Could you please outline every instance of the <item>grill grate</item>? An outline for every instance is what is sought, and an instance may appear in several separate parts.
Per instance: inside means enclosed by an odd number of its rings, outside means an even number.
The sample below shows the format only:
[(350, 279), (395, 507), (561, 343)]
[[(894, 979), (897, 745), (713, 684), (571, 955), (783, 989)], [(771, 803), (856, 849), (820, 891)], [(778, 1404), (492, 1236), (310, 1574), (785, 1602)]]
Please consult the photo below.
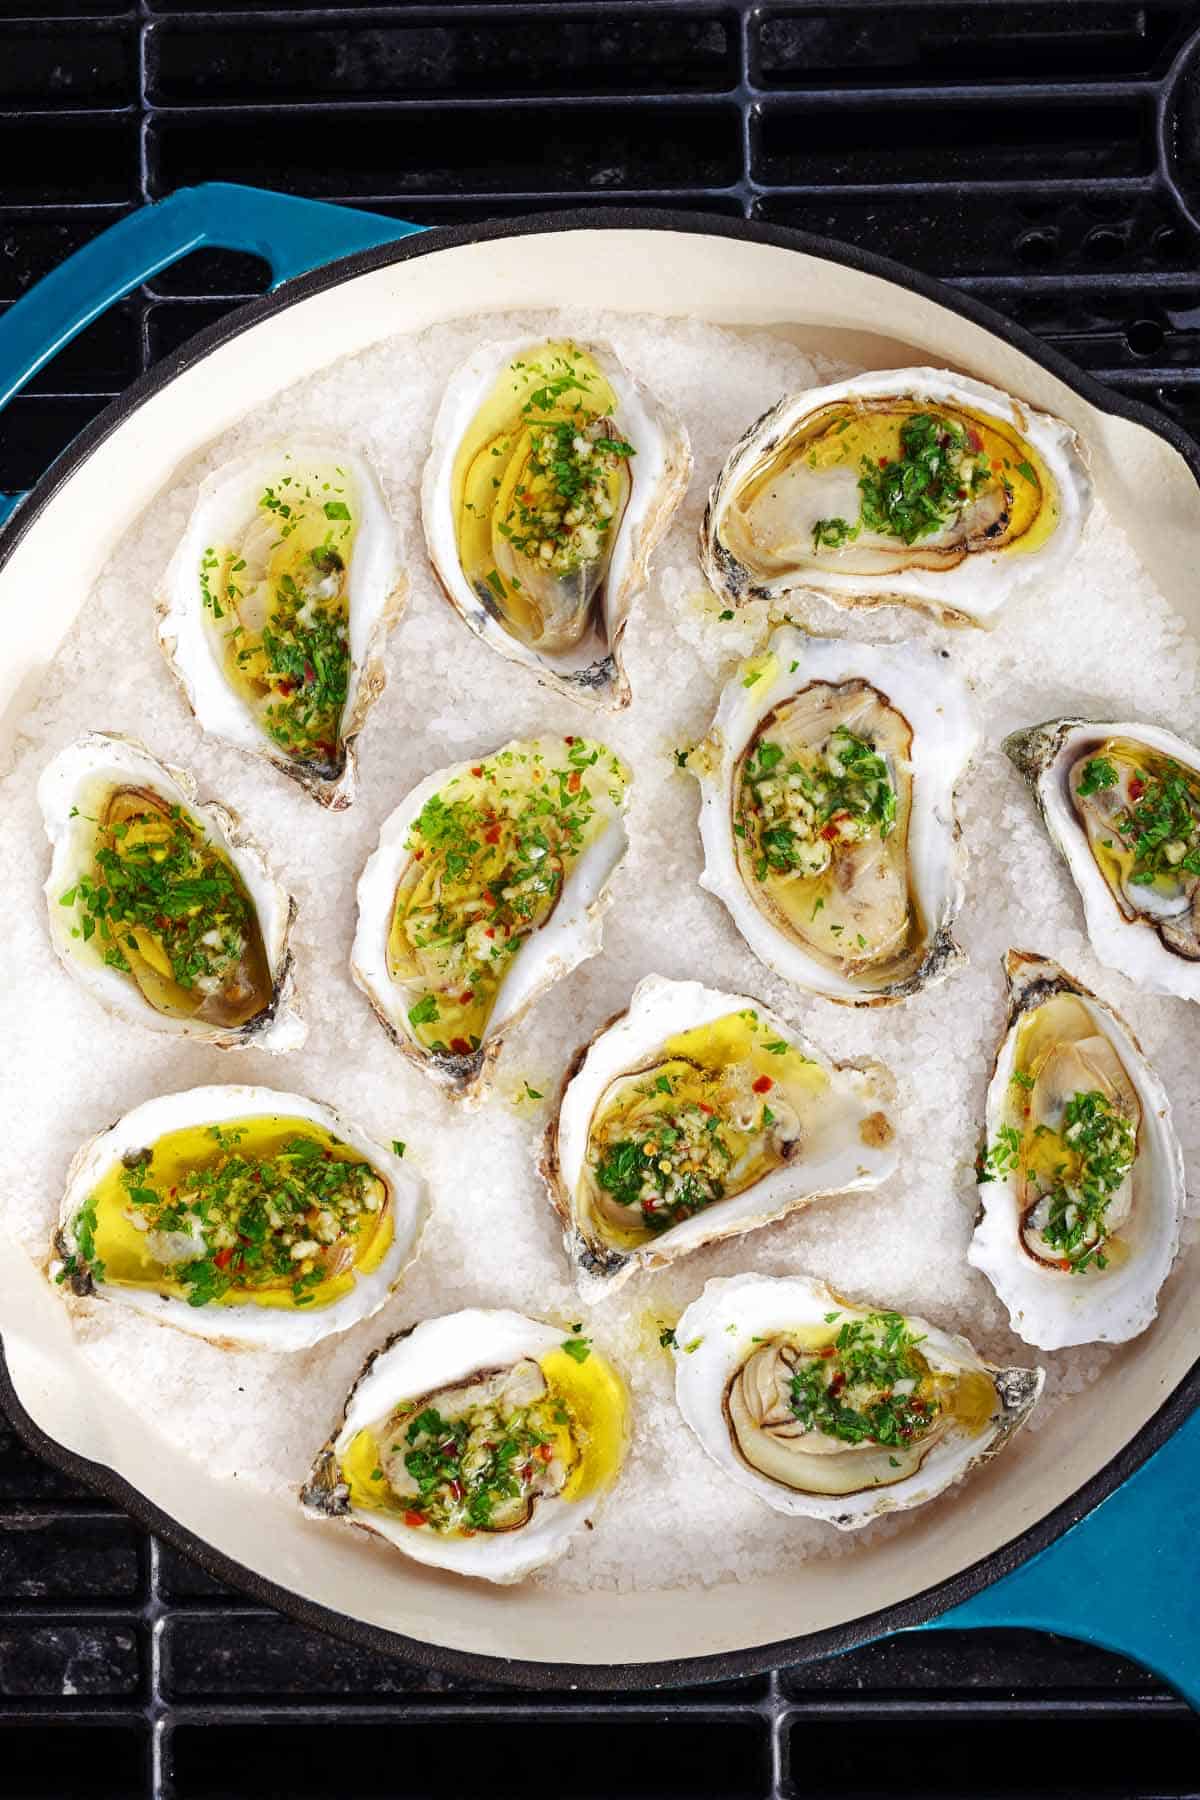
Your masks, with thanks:
[[(6, 304), (103, 226), (179, 185), (215, 178), (261, 183), (430, 223), (490, 218), (556, 205), (646, 202), (743, 214), (857, 242), (938, 275), (1016, 318), (1114, 387), (1152, 401), (1200, 435), (1200, 156), (1194, 122), (1200, 88), (1184, 48), (1198, 18), (1189, 0), (992, 0), (721, 4), (706, 0), (377, 5), (169, 0), (43, 0), (23, 18), (10, 0), (0, 34), (0, 298)], [(1020, 1631), (921, 1635), (780, 1674), (661, 1694), (525, 1694), (449, 1679), (330, 1640), (242, 1600), (0, 1434), (0, 1718), (15, 1728), (0, 1785), (8, 1796), (175, 1800), (527, 1795), (541, 1783), (576, 1800), (904, 1796), (1197, 1795), (1200, 1731), (1184, 1706), (1133, 1665), (1084, 1646)], [(0, 454), (0, 491), (28, 487), (78, 430), (146, 367), (265, 286), (266, 267), (246, 256), (198, 252), (90, 328), (10, 406)]]

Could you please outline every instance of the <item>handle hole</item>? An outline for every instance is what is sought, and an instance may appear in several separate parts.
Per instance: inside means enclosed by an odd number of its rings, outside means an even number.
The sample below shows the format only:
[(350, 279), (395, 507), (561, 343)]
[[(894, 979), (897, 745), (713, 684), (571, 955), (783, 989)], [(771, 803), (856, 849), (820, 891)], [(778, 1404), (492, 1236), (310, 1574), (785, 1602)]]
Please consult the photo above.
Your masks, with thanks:
[(197, 250), (162, 271), (147, 284), (148, 290), (154, 297), (203, 300), (226, 299), (239, 300), (266, 293), (271, 285), (271, 268), (266, 260), (253, 254), (206, 248)]

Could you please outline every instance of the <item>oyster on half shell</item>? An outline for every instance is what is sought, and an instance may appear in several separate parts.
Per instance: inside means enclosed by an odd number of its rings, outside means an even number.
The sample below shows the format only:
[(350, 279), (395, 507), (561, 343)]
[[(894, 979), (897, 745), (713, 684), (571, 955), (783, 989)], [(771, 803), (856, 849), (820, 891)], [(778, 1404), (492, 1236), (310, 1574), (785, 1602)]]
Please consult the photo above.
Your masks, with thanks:
[(635, 379), (608, 345), (528, 339), (480, 346), (450, 380), (437, 417), (422, 486), (422, 516), (430, 558), (448, 599), (468, 627), (502, 655), (527, 667), (572, 698), (612, 708), (627, 705), (630, 693), (621, 663), (621, 642), (633, 599), (646, 583), (649, 559), (685, 493), (692, 466), (687, 436), (680, 422)]
[(580, 1294), (590, 1301), (615, 1291), (639, 1268), (655, 1267), (717, 1238), (749, 1231), (818, 1197), (877, 1187), (894, 1171), (893, 1079), (881, 1063), (836, 1064), (755, 999), (651, 975), (638, 984), (628, 1009), (580, 1050), (567, 1073), (557, 1113), (546, 1134), (542, 1168)]
[(375, 472), (365, 457), (341, 445), (300, 439), (258, 448), (224, 465), (202, 482), (186, 530), (167, 571), (158, 603), (158, 642), (202, 729), (265, 758), (329, 808), (350, 805), (356, 780), (356, 740), (386, 681), (383, 656), (386, 638), (407, 594), (407, 579), (400, 565), (397, 532)]
[(306, 1028), (293, 1003), (293, 963), (288, 941), (296, 907), (232, 812), (215, 803), (197, 804), (195, 782), (185, 771), (162, 764), (140, 741), (95, 731), (67, 746), (47, 765), (38, 782), (38, 798), (53, 851), (45, 892), (51, 941), (66, 969), (109, 1011), (140, 1026), (204, 1040), (221, 1049), (248, 1046), (278, 1053), (300, 1047)]
[(601, 1500), (619, 1474), (628, 1438), (628, 1399), (620, 1376), (588, 1340), (511, 1311), (470, 1309), (423, 1322), (390, 1340), (368, 1360), (346, 1401), (342, 1424), (319, 1454), (300, 1499), (311, 1516), (341, 1521), (382, 1539), (418, 1561), (498, 1583), (512, 1583), (565, 1553), (572, 1535), (590, 1523)]
[(241, 1085), (203, 1087), (151, 1099), (81, 1147), (70, 1166), (49, 1273), (73, 1306), (96, 1300), (127, 1307), (225, 1348), (304, 1349), (371, 1316), (385, 1304), (417, 1252), (429, 1208), (424, 1183), (394, 1154), (325, 1104), (292, 1093)]
[(1088, 1342), (1123, 1342), (1141, 1333), (1156, 1316), (1157, 1296), (1177, 1253), (1186, 1194), (1182, 1156), (1165, 1090), (1120, 1017), (1050, 959), (1011, 949), (1004, 960), (1009, 989), (1009, 1022), (986, 1099), (986, 1140), (979, 1159), (981, 1215), (967, 1254), (971, 1264), (985, 1273), (1009, 1311), (1013, 1329), (1026, 1341), (1049, 1350)]
[(980, 740), (966, 689), (943, 654), (915, 642), (881, 645), (809, 636), (789, 625), (774, 631), (764, 652), (741, 664), (725, 687), (709, 736), (690, 753), (687, 765), (702, 787), (700, 826), (706, 861), (700, 883), (722, 900), (750, 948), (770, 969), (798, 986), (848, 1004), (887, 1004), (942, 978), (963, 961), (951, 927), (962, 900), (964, 856), (954, 812), (954, 791)]
[(1200, 751), (1172, 732), (1147, 724), (1062, 718), (1009, 735), (1002, 747), (1030, 785), (1052, 841), (1063, 855), (1083, 901), (1089, 937), (1098, 957), (1146, 991), (1200, 1000)]
[(927, 610), (947, 622), (989, 624), (1014, 588), (1057, 571), (1075, 553), (1092, 493), (1075, 434), (1068, 426), (975, 379), (942, 369), (879, 370), (783, 399), (750, 428), (731, 453), (710, 495), (700, 537), (701, 565), (712, 588), (731, 605), (810, 589), (847, 608), (900, 602)]
[(507, 1031), (546, 988), (599, 950), (611, 879), (628, 846), (624, 818), (631, 776), (609, 747), (582, 736), (514, 740), (490, 755), (438, 771), (421, 782), (388, 818), (358, 884), (358, 924), (351, 959), (352, 974), (394, 1042), (425, 1071), (463, 1096), (475, 1092), (485, 1078)]
[(782, 1278), (747, 1274), (710, 1281), (675, 1326), (676, 1397), (681, 1413), (711, 1458), (733, 1479), (779, 1512), (816, 1517), (844, 1531), (861, 1528), (884, 1514), (920, 1505), (934, 1498), (1004, 1447), (1031, 1412), (1043, 1388), (1044, 1372), (1037, 1368), (996, 1368), (986, 1364), (966, 1339), (890, 1309), (850, 1303), (819, 1282), (802, 1275)]

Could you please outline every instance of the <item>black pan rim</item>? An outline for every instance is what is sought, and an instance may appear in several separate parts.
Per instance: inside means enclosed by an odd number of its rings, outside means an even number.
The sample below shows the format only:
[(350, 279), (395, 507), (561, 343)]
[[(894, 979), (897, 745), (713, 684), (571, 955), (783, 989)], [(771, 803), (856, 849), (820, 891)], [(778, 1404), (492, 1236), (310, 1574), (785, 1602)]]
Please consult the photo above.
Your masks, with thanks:
[[(762, 1645), (649, 1663), (591, 1664), (506, 1659), (432, 1644), (333, 1611), (248, 1569), (165, 1513), (116, 1471), (71, 1452), (41, 1429), (17, 1396), (0, 1336), (0, 1406), (27, 1447), (71, 1478), (86, 1484), (214, 1577), (306, 1626), (321, 1629), (360, 1648), (408, 1660), (439, 1674), (470, 1681), (497, 1681), (532, 1690), (570, 1687), (599, 1692), (679, 1686), (741, 1678), (847, 1651), (894, 1632), (924, 1626), (1045, 1550), (1132, 1476), (1200, 1404), (1200, 1361), (1194, 1364), (1157, 1411), (1105, 1466), (1066, 1500), (1013, 1539), (953, 1576), (894, 1605), (831, 1627)], [(498, 239), (577, 230), (635, 230), (715, 236), (772, 245), (877, 276), (975, 323), (1057, 377), (1097, 409), (1145, 427), (1177, 451), (1200, 486), (1200, 449), (1181, 428), (1143, 403), (1114, 393), (1006, 317), (933, 279), (868, 251), (788, 227), (685, 210), (625, 207), (552, 211), (489, 223), (434, 228), (342, 258), (289, 282), (206, 329), (150, 370), (90, 423), (38, 482), (0, 534), (0, 570), (67, 480), (127, 419), (179, 375), (217, 349), (287, 307), (374, 269), (457, 246)]]

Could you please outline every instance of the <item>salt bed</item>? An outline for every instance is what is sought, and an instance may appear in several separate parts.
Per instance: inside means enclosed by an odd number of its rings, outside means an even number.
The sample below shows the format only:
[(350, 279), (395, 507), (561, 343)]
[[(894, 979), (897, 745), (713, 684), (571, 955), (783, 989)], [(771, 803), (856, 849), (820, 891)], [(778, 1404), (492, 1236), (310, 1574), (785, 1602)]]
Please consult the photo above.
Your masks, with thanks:
[[(970, 967), (894, 1009), (855, 1012), (793, 992), (751, 958), (721, 906), (698, 887), (697, 790), (672, 753), (705, 733), (723, 680), (768, 627), (760, 608), (726, 624), (699, 577), (694, 544), (705, 494), (729, 445), (779, 395), (850, 371), (771, 336), (642, 318), (524, 316), (454, 323), (383, 343), (286, 391), (174, 476), (105, 567), (22, 727), (0, 790), (0, 859), (6, 872), (6, 1054), (0, 1069), (2, 1219), (33, 1260), (43, 1262), (70, 1155), (80, 1141), (150, 1095), (213, 1080), (261, 1083), (324, 1097), (382, 1139), (402, 1138), (436, 1199), (421, 1259), (380, 1316), (304, 1355), (231, 1354), (98, 1303), (78, 1329), (97, 1378), (131, 1395), (176, 1450), (289, 1502), (364, 1356), (391, 1330), (464, 1305), (509, 1305), (585, 1329), (618, 1362), (631, 1386), (637, 1430), (617, 1497), (563, 1563), (535, 1578), (552, 1587), (651, 1587), (773, 1573), (810, 1555), (857, 1547), (819, 1523), (780, 1517), (720, 1476), (676, 1415), (660, 1332), (713, 1275), (807, 1270), (848, 1294), (927, 1314), (1000, 1360), (1030, 1362), (987, 1283), (964, 1260), (977, 1200), (972, 1175), (983, 1097), (1004, 1009), (1000, 957), (1011, 943), (1052, 955), (1126, 1015), (1167, 1084), (1190, 1166), (1200, 1150), (1199, 1012), (1181, 1001), (1144, 998), (1091, 955), (1074, 891), (998, 741), (1007, 730), (1061, 713), (1149, 719), (1200, 737), (1200, 652), (1141, 568), (1124, 536), (1097, 506), (1076, 563), (1060, 579), (1012, 600), (995, 631), (946, 631), (900, 609), (851, 616), (815, 600), (790, 610), (813, 629), (888, 639), (917, 634), (942, 646), (977, 688), (987, 744), (960, 795), (972, 873), (960, 929)], [(558, 1232), (533, 1165), (566, 1060), (652, 970), (759, 996), (838, 1057), (879, 1056), (899, 1075), (901, 1170), (882, 1191), (821, 1201), (789, 1220), (690, 1256), (589, 1310), (572, 1296)], [(416, 490), (436, 404), (449, 373), (482, 339), (538, 332), (608, 337), (635, 372), (679, 409), (693, 437), (695, 477), (625, 639), (634, 705), (608, 718), (545, 691), (466, 632), (438, 591), (421, 552)], [(546, 996), (506, 1045), (492, 1097), (473, 1114), (460, 1111), (392, 1049), (347, 973), (356, 877), (387, 812), (428, 771), (523, 735), (600, 729), (635, 771), (630, 852), (616, 882), (603, 953)], [(154, 641), (151, 598), (205, 473), (257, 441), (306, 431), (338, 435), (374, 456), (408, 541), (413, 596), (390, 644), (391, 680), (361, 743), (361, 794), (349, 813), (329, 815), (264, 763), (204, 738), (189, 718)], [(295, 944), (310, 1040), (297, 1054), (221, 1053), (111, 1021), (60, 969), (47, 942), (41, 889), (48, 859), (33, 792), (43, 763), (84, 728), (133, 732), (243, 814), (301, 902)], [(1100, 1376), (1110, 1352), (1088, 1348), (1046, 1355), (1047, 1397), (1031, 1429), (1069, 1429), (1069, 1396)]]

